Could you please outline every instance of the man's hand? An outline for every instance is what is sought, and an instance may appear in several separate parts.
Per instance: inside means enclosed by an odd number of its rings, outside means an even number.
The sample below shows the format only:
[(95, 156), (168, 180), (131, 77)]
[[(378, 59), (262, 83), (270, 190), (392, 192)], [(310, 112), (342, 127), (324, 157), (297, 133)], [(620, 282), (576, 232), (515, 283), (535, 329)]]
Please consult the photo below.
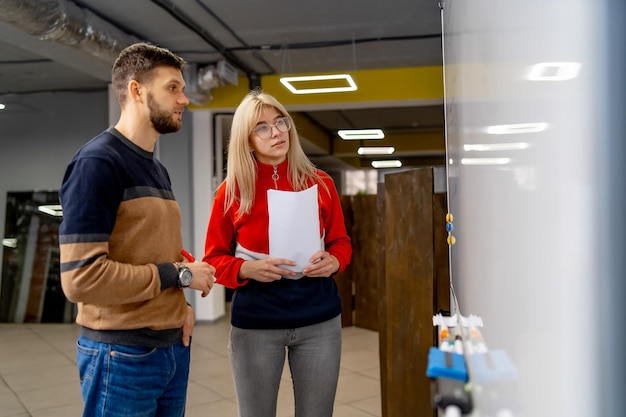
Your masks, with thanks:
[(182, 341), (183, 345), (187, 347), (190, 346), (191, 338), (195, 324), (195, 314), (191, 306), (187, 306), (187, 315), (184, 323), (182, 329)]
[(183, 264), (190, 269), (193, 275), (193, 280), (189, 287), (190, 288), (198, 290), (202, 292), (202, 297), (206, 297), (209, 293), (213, 285), (214, 281), (215, 268), (206, 262), (186, 262)]

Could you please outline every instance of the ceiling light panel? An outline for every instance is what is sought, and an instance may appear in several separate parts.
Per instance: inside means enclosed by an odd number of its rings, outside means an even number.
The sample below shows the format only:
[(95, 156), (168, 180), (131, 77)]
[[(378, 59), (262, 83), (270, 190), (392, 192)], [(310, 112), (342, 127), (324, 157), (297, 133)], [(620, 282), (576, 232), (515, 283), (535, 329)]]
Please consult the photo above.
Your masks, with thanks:
[(281, 77), (280, 82), (294, 94), (312, 94), (338, 92), (345, 92), (357, 90), (357, 85), (349, 74), (331, 74), (329, 75), (306, 76)]
[(398, 168), (402, 166), (402, 164), (400, 160), (378, 160), (376, 161), (372, 161), (371, 163), (372, 167), (377, 168)]
[(359, 140), (382, 139), (385, 137), (384, 132), (380, 129), (353, 129), (349, 130), (340, 130), (336, 133), (344, 140)]
[(394, 147), (388, 146), (386, 147), (360, 147), (357, 151), (359, 155), (389, 155), (394, 153), (395, 149)]

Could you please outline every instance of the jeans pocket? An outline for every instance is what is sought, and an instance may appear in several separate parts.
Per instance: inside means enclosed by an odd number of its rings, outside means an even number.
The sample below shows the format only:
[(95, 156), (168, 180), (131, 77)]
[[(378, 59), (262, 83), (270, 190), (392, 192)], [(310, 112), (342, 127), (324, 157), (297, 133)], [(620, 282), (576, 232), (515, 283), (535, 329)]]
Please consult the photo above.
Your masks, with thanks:
[(111, 354), (117, 358), (121, 358), (131, 360), (143, 360), (148, 359), (157, 352), (157, 348), (149, 347), (136, 346), (120, 345), (115, 344), (110, 346), (111, 348)]
[(100, 349), (89, 347), (91, 341), (80, 337), (77, 342), (77, 364), (83, 400), (85, 400), (87, 394), (90, 390), (90, 387), (94, 379), (97, 366), (97, 362)]

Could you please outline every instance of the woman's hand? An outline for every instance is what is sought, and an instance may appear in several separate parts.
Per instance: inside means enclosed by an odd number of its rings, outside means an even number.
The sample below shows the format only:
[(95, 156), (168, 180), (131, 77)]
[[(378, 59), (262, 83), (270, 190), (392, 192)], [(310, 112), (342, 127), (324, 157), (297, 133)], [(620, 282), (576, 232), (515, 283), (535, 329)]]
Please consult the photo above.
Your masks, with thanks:
[(294, 276), (297, 274), (290, 270), (282, 268), (283, 265), (296, 266), (296, 262), (287, 259), (279, 258), (267, 258), (262, 260), (250, 261), (244, 261), (240, 269), (239, 274), (239, 279), (253, 279), (262, 282), (269, 282), (279, 280), (284, 276)]
[(340, 266), (339, 262), (336, 257), (324, 251), (318, 251), (310, 259), (311, 264), (303, 269), (303, 275), (310, 277), (328, 277), (338, 271)]

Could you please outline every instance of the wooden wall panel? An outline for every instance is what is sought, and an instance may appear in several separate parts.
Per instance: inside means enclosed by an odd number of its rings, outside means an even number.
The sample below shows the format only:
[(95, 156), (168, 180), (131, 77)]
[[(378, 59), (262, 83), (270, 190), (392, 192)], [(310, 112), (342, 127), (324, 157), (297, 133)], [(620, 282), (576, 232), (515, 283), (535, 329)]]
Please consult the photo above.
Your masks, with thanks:
[[(442, 193), (433, 195), (433, 219), (434, 231), (433, 240), (434, 244), (435, 280), (435, 313), (443, 312), (447, 313), (451, 311), (450, 302), (450, 294), (449, 253), (449, 248), (447, 242), (446, 220), (445, 217), (447, 213), (447, 202), (445, 193)], [(433, 328), (434, 332), (436, 338), (436, 329)]]
[(352, 230), (353, 257), (352, 264), (352, 277), (354, 284), (354, 325), (360, 327), (376, 331), (379, 329), (379, 310), (378, 305), (380, 276), (377, 267), (380, 258), (377, 253), (377, 249), (380, 245), (378, 226), (377, 197), (373, 195), (357, 195), (352, 197), (352, 207), (354, 220)]
[(432, 406), (430, 382), (426, 375), (428, 350), (435, 343), (432, 321), (435, 287), (433, 231), (433, 169), (424, 168), (385, 176), (385, 280), (383, 285), (385, 294), (385, 308), (380, 315), (384, 317), (385, 331), (380, 335), (381, 348), (385, 353), (381, 363), (381, 375), (384, 392), (383, 417), (431, 417), (435, 414)]
[(389, 337), (387, 329), (387, 292), (385, 283), (386, 269), (386, 230), (385, 225), (386, 221), (385, 204), (385, 183), (378, 183), (377, 196), (377, 209), (378, 215), (377, 224), (379, 240), (379, 245), (375, 253), (380, 261), (377, 264), (377, 275), (379, 278), (379, 298), (378, 302), (379, 312), (379, 347), (381, 394), (381, 407), (382, 417), (389, 417), (387, 393), (388, 389), (387, 379), (387, 346), (386, 341)]
[[(342, 304), (342, 318), (341, 316), (342, 327), (347, 327), (352, 326), (354, 322), (353, 293), (353, 276), (352, 271), (354, 263), (354, 255), (351, 263), (342, 274), (337, 274), (334, 278), (337, 285)], [(350, 196), (340, 196), (346, 227), (348, 235), (352, 238), (353, 220), (352, 200)]]

